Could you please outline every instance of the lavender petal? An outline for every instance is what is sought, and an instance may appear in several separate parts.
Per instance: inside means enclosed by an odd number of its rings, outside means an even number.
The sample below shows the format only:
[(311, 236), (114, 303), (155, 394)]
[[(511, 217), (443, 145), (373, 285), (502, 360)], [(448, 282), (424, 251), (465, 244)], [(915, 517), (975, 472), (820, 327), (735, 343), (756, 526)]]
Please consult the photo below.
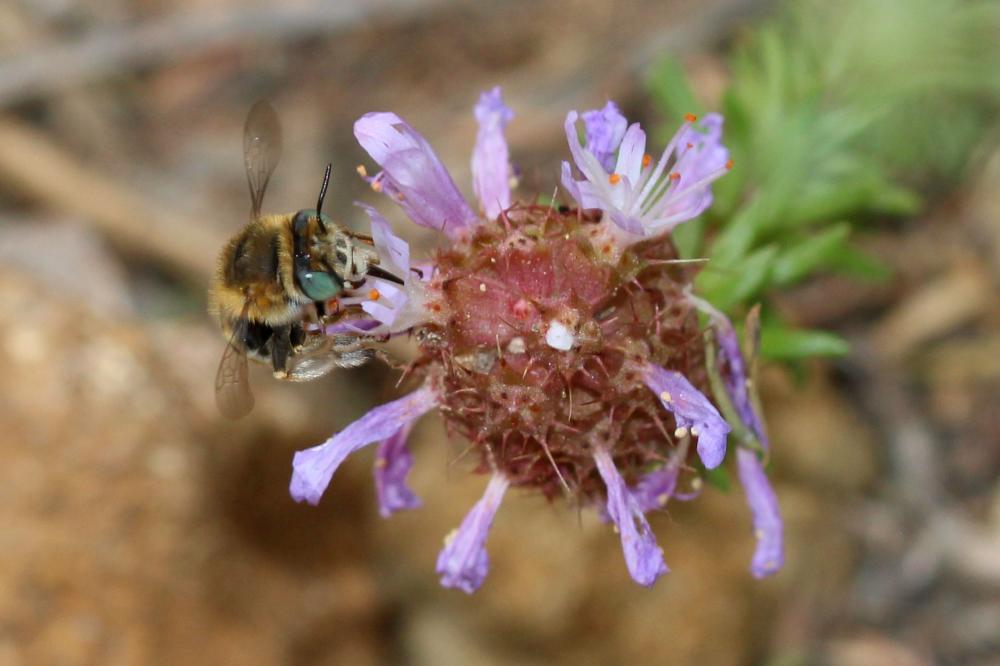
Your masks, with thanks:
[(490, 480), (483, 496), (466, 515), (459, 528), (446, 537), (444, 547), (438, 557), (436, 569), (441, 578), (441, 585), (450, 588), (457, 588), (470, 594), (476, 591), (483, 583), (488, 573), (489, 561), (485, 545), (491, 525), (510, 482), (506, 477), (497, 472)]
[(475, 116), (479, 126), (471, 163), (474, 189), (479, 201), (481, 208), (489, 219), (493, 219), (510, 206), (510, 176), (509, 153), (503, 130), (513, 117), (513, 112), (502, 102), (501, 89), (498, 85), (490, 91), (482, 93), (475, 109)]
[(373, 179), (373, 183), (398, 203), (412, 220), (419, 225), (440, 230), (453, 238), (479, 222), (477, 216), (461, 194), (448, 172), (426, 140), (400, 117), (393, 113), (378, 112), (365, 114), (356, 122), (354, 128), (356, 138), (362, 146), (384, 170)]
[(613, 101), (608, 101), (602, 109), (586, 111), (582, 114), (585, 130), (586, 148), (595, 156), (606, 172), (610, 173), (615, 166), (615, 152), (621, 143), (626, 131), (627, 121)]
[(618, 528), (627, 567), (632, 578), (640, 584), (648, 587), (652, 586), (658, 577), (669, 571), (664, 561), (662, 552), (636, 498), (631, 494), (607, 450), (598, 447), (593, 454), (599, 473), (607, 488), (607, 512)]
[(708, 302), (689, 293), (688, 300), (709, 317), (713, 327), (719, 351), (719, 361), (723, 369), (723, 377), (727, 392), (738, 415), (745, 425), (752, 430), (766, 451), (770, 445), (763, 426), (763, 422), (753, 405), (748, 392), (748, 374), (736, 331), (728, 317)]
[(413, 425), (409, 424), (378, 444), (374, 473), (380, 516), (389, 517), (393, 512), (419, 508), (422, 502), (406, 484), (406, 478), (413, 465), (413, 457), (407, 444), (408, 435)]
[(664, 508), (674, 495), (679, 477), (680, 469), (675, 465), (668, 464), (660, 468), (648, 473), (643, 476), (632, 491), (641, 511), (645, 513), (650, 511)]
[(741, 447), (737, 450), (738, 472), (752, 515), (754, 532), (757, 542), (750, 569), (753, 577), (762, 578), (776, 573), (784, 564), (783, 543), (783, 525), (776, 496), (767, 478), (763, 466), (753, 451)]
[(700, 457), (706, 468), (711, 469), (720, 465), (725, 456), (727, 436), (731, 429), (708, 399), (700, 392), (680, 373), (651, 364), (644, 368), (644, 382), (660, 399), (664, 407), (674, 415), (678, 428), (687, 428), (698, 439), (697, 448)]
[(298, 502), (304, 501), (314, 505), (318, 504), (334, 473), (349, 454), (377, 441), (390, 437), (400, 429), (415, 421), (438, 404), (436, 392), (426, 384), (418, 390), (392, 402), (376, 407), (322, 444), (296, 453), (293, 460), (293, 473), (290, 485), (290, 495)]

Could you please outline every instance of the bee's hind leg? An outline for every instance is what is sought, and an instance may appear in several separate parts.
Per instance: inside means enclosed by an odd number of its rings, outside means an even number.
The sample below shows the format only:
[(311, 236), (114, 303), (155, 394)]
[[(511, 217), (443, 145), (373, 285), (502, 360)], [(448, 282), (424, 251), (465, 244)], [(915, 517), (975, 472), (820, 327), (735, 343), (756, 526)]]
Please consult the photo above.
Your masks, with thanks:
[(348, 335), (334, 335), (333, 340), (333, 349), (338, 358), (337, 365), (346, 368), (358, 367), (370, 361), (376, 356), (376, 352), (366, 345), (366, 338)]

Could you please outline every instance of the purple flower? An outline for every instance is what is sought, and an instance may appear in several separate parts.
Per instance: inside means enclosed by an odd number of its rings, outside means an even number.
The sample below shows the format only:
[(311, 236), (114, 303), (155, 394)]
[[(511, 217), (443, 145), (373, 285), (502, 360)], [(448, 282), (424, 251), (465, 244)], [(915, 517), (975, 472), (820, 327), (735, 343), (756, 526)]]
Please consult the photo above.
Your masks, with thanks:
[(421, 388), (406, 396), (373, 409), (322, 444), (296, 453), (293, 462), (293, 474), (290, 486), (291, 496), (298, 502), (305, 501), (314, 505), (318, 503), (336, 470), (349, 454), (374, 442), (388, 438), (415, 421), (438, 404), (437, 393), (426, 383)]
[(659, 398), (664, 407), (673, 413), (680, 436), (689, 432), (698, 439), (697, 451), (706, 468), (711, 469), (720, 465), (726, 453), (726, 440), (731, 428), (705, 396), (700, 392), (680, 373), (650, 364), (644, 368), (644, 379), (646, 384)]
[(488, 572), (489, 560), (485, 545), (489, 530), (510, 482), (503, 474), (495, 473), (488, 484), (482, 499), (476, 503), (463, 520), (459, 528), (448, 535), (445, 539), (445, 545), (438, 557), (436, 569), (441, 578), (441, 583), (444, 587), (457, 588), (471, 594), (481, 586)]
[(503, 130), (514, 114), (503, 102), (500, 87), (496, 86), (491, 91), (482, 93), (475, 109), (475, 115), (479, 128), (471, 162), (474, 189), (487, 218), (493, 219), (510, 206), (510, 176), (509, 153)]
[(594, 155), (605, 171), (610, 172), (615, 166), (615, 153), (624, 136), (628, 124), (626, 119), (620, 112), (616, 104), (609, 100), (602, 109), (586, 111), (582, 115), (585, 128), (586, 149)]
[(615, 522), (620, 536), (627, 567), (632, 578), (640, 584), (648, 587), (652, 586), (658, 577), (669, 571), (664, 561), (662, 552), (639, 504), (626, 485), (607, 450), (598, 446), (593, 453), (598, 471), (606, 486), (607, 492), (606, 510), (611, 519)]
[(670, 499), (676, 498), (683, 501), (689, 501), (695, 499), (699, 493), (698, 486), (690, 493), (677, 493), (677, 487), (681, 470), (688, 453), (688, 440), (685, 438), (676, 446), (663, 466), (643, 475), (632, 491), (642, 511), (646, 512), (665, 508)]
[[(317, 504), (338, 467), (355, 450), (379, 442), (374, 474), (381, 515), (421, 505), (406, 481), (414, 460), (405, 440), (419, 416), (438, 406), (449, 429), (467, 435), (479, 469), (493, 470), (484, 494), (446, 541), (436, 563), (442, 585), (472, 593), (483, 584), (490, 564), (485, 546), (492, 523), (509, 486), (535, 490), (551, 498), (566, 490), (577, 503), (594, 503), (619, 532), (627, 569), (635, 581), (648, 587), (669, 570), (644, 513), (697, 495), (697, 477), (690, 493), (678, 493), (682, 476), (691, 473), (692, 446), (707, 469), (720, 465), (725, 457), (730, 426), (701, 391), (708, 388), (698, 355), (681, 354), (676, 341), (688, 338), (695, 307), (708, 311), (719, 342), (719, 370), (738, 416), (764, 438), (746, 383), (746, 365), (730, 321), (690, 294), (690, 278), (657, 261), (636, 275), (629, 245), (647, 236), (653, 248), (674, 226), (701, 213), (711, 203), (710, 183), (728, 168), (728, 154), (721, 142), (722, 118), (710, 114), (696, 127), (692, 118), (680, 129), (657, 163), (645, 153), (646, 135), (637, 123), (630, 126), (613, 102), (582, 115), (586, 147), (580, 145), (576, 112), (570, 113), (564, 127), (576, 167), (563, 162), (563, 183), (582, 209), (603, 209), (601, 220), (574, 208), (512, 202), (509, 154), (504, 132), (513, 115), (497, 87), (481, 95), (474, 111), (479, 129), (471, 161), (478, 212), (467, 202), (427, 142), (395, 113), (368, 113), (354, 124), (357, 138), (383, 170), (367, 181), (397, 202), (416, 224), (444, 231), (449, 242), (432, 263), (411, 259), (409, 247), (374, 208), (365, 205), (381, 267), (404, 283), (372, 277), (341, 295), (341, 308), (320, 322), (327, 332), (372, 348), (393, 336), (411, 334), (418, 353), (405, 370), (425, 378), (422, 389), (373, 409), (322, 445), (295, 454), (290, 491), (295, 500)], [(775, 571), (781, 565), (781, 519), (761, 464), (751, 451), (740, 449), (738, 465), (759, 540), (751, 571), (758, 577)], [(660, 404), (673, 414), (675, 438), (663, 431)], [(659, 317), (664, 300), (677, 308), (676, 316)], [(623, 299), (620, 284), (638, 285)], [(664, 461), (657, 470), (646, 467), (650, 460)], [(625, 368), (616, 360), (629, 349)], [(669, 358), (670, 370), (656, 364)], [(624, 479), (638, 479), (631, 490)]]
[(745, 425), (752, 430), (766, 451), (770, 447), (761, 419), (755, 410), (748, 391), (749, 378), (737, 334), (729, 318), (722, 312), (703, 299), (697, 297), (689, 292), (687, 296), (689, 301), (709, 316), (715, 335), (718, 346), (720, 366), (723, 370), (722, 376), (730, 399), (738, 415)]
[(640, 508), (643, 513), (664, 508), (674, 495), (679, 477), (680, 470), (678, 466), (669, 463), (660, 468), (644, 475), (636, 485), (632, 492)]
[(372, 179), (372, 186), (392, 197), (415, 223), (442, 231), (452, 239), (480, 221), (457, 188), (451, 177), (430, 146), (410, 125), (393, 113), (376, 112), (366, 114), (355, 123), (354, 129), (357, 140), (383, 170)]
[[(575, 180), (570, 163), (563, 162), (562, 183), (581, 207), (602, 209), (620, 229), (635, 238), (620, 238), (624, 244), (671, 230), (679, 224), (700, 215), (711, 202), (710, 183), (729, 170), (728, 152), (721, 143), (722, 117), (710, 113), (699, 125), (703, 132), (694, 129), (694, 117), (690, 117), (675, 135), (655, 166), (646, 151), (646, 135), (637, 123), (630, 125), (616, 144), (617, 132), (608, 128), (621, 126), (614, 121), (589, 122), (598, 128), (596, 145), (584, 147), (580, 144), (576, 124), (580, 114), (572, 110), (566, 117), (565, 129), (573, 160), (585, 179)], [(610, 154), (617, 147), (617, 160), (612, 162)], [(606, 106), (603, 112), (588, 112), (583, 115), (598, 113), (610, 115)]]
[(381, 517), (388, 517), (396, 511), (420, 508), (422, 502), (405, 483), (413, 464), (413, 457), (407, 445), (408, 436), (412, 426), (411, 422), (380, 443), (377, 450), (374, 474)]
[(763, 466), (753, 451), (742, 447), (737, 449), (738, 473), (753, 519), (754, 533), (757, 543), (750, 570), (754, 577), (761, 578), (774, 574), (782, 567), (784, 562), (783, 547), (783, 525), (776, 496), (766, 476)]
[[(380, 267), (397, 276), (405, 283), (401, 286), (389, 280), (368, 276), (363, 284), (353, 291), (353, 295), (342, 298), (341, 303), (346, 306), (358, 304), (377, 324), (362, 326), (363, 332), (373, 335), (398, 333), (409, 329), (427, 317), (423, 309), (424, 293), (424, 284), (411, 272), (409, 247), (405, 240), (394, 235), (390, 224), (375, 208), (362, 203), (356, 203), (370, 218), (373, 241), (381, 259)], [(359, 326), (355, 323), (351, 323), (357, 333)]]

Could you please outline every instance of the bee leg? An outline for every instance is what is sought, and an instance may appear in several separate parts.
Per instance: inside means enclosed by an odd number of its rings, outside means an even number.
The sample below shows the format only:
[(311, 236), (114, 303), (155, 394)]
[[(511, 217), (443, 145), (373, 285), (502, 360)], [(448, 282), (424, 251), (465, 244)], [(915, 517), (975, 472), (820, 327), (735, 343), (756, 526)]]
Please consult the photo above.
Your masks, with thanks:
[(344, 368), (350, 368), (359, 367), (366, 364), (374, 358), (376, 354), (374, 350), (368, 349), (360, 349), (339, 354), (337, 361), (337, 365)]
[(374, 358), (376, 354), (374, 350), (364, 345), (364, 339), (355, 336), (343, 335), (335, 335), (333, 338), (333, 349), (338, 358), (337, 364), (341, 367), (349, 368), (363, 365)]
[(272, 337), (273, 329), (265, 324), (257, 322), (246, 322), (245, 330), (241, 334), (241, 340), (248, 351), (266, 355), (268, 343)]
[(288, 363), (292, 350), (292, 326), (289, 325), (273, 328), (273, 336), (271, 342), (271, 355), (274, 377), (281, 379), (285, 379), (288, 375)]
[(295, 323), (290, 325), (290, 333), (289, 335), (291, 347), (293, 351), (300, 349), (307, 339), (307, 333), (304, 327), (301, 323)]

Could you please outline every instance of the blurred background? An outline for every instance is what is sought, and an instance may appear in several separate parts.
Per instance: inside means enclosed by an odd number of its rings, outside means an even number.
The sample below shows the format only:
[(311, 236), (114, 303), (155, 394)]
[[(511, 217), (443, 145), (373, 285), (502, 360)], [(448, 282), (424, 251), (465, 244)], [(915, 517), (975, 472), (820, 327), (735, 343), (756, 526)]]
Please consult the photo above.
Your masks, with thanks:
[[(821, 2), (769, 0), (576, 1), (363, 0), (245, 3), (232, 0), (5, 0), (0, 9), (0, 664), (1000, 664), (1000, 197), (998, 7), (996, 2), (908, 0)], [(334, 162), (326, 213), (361, 229), (354, 199), (380, 203), (354, 172), (367, 158), (353, 141), (352, 122), (368, 110), (395, 110), (425, 135), (467, 193), (475, 128), (471, 108), (479, 92), (499, 83), (516, 117), (507, 132), (523, 198), (552, 193), (566, 148), (562, 122), (567, 110), (593, 108), (610, 98), (665, 139), (683, 111), (722, 110), (737, 166), (717, 189), (717, 207), (679, 239), (688, 254), (712, 257), (700, 288), (738, 316), (753, 302), (765, 303), (763, 395), (773, 444), (771, 470), (785, 517), (787, 564), (774, 578), (756, 582), (747, 572), (753, 543), (742, 493), (722, 476), (695, 503), (675, 503), (651, 521), (673, 571), (649, 591), (630, 582), (615, 533), (588, 514), (515, 493), (506, 499), (490, 537), (490, 578), (474, 597), (437, 587), (436, 551), (486, 485), (456, 462), (464, 443), (448, 439), (436, 415), (421, 421), (412, 440), (417, 460), (412, 483), (425, 508), (383, 520), (377, 514), (368, 450), (344, 464), (319, 508), (295, 505), (287, 495), (291, 457), (395, 394), (396, 375), (377, 363), (300, 386), (275, 382), (265, 367), (252, 369), (257, 405), (251, 417), (233, 424), (216, 416), (212, 380), (225, 343), (205, 311), (205, 291), (218, 249), (245, 222), (249, 207), (242, 157), (242, 123), (254, 99), (270, 98), (283, 122), (286, 146), (263, 209), (281, 213), (313, 205), (325, 162)], [(396, 229), (425, 257), (437, 239), (395, 215)]]

